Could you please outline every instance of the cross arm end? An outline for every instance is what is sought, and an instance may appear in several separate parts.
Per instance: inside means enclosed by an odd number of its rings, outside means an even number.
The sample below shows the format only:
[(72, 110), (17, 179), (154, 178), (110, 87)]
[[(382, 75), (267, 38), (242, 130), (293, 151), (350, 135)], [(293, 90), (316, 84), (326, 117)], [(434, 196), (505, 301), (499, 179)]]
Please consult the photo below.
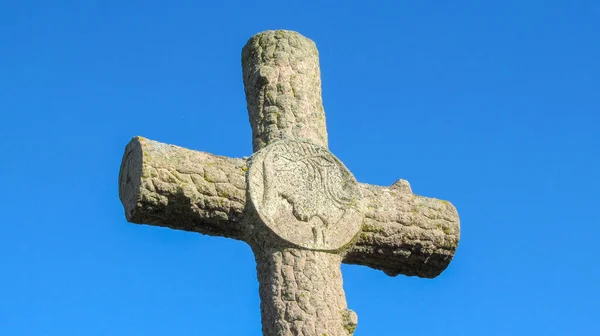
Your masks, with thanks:
[(243, 240), (243, 232), (241, 224), (241, 216), (245, 205), (246, 189), (245, 181), (246, 161), (242, 159), (229, 158), (183, 148), (154, 141), (140, 137), (134, 137), (126, 147), (119, 174), (119, 195), (125, 211), (126, 219), (133, 223), (154, 225), (218, 236), (223, 236)]
[(413, 194), (407, 181), (400, 180), (389, 187), (384, 187), (365, 184), (360, 184), (363, 200), (360, 205), (365, 216), (363, 226), (354, 243), (345, 256), (344, 262), (350, 264), (359, 264), (382, 270), (391, 277), (401, 274), (429, 278), (437, 277), (448, 265), (452, 259), (459, 241), (460, 229), (459, 218), (456, 208), (449, 202), (433, 198), (424, 197)]

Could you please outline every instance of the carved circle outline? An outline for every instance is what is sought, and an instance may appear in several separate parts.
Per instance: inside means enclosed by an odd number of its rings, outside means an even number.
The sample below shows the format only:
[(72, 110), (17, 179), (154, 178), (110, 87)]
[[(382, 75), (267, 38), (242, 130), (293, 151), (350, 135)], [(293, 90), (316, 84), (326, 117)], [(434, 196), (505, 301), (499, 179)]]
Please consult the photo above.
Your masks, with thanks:
[[(278, 237), (297, 246), (313, 250), (333, 251), (338, 250), (352, 241), (362, 226), (362, 216), (357, 209), (357, 204), (360, 194), (357, 181), (341, 161), (326, 148), (317, 145), (310, 141), (286, 139), (278, 141), (263, 148), (254, 154), (249, 162), (248, 179), (248, 201), (252, 203), (254, 210), (263, 224)], [(296, 214), (289, 216), (290, 209), (287, 209), (287, 214), (283, 214), (284, 220), (279, 222), (272, 217), (273, 210), (266, 209), (270, 206), (262, 203), (266, 192), (265, 181), (265, 160), (272, 160), (269, 156), (278, 150), (283, 146), (295, 146), (308, 149), (319, 156), (326, 156), (325, 160), (339, 171), (343, 185), (342, 189), (352, 191), (350, 198), (338, 197), (343, 200), (336, 200), (329, 190), (328, 199), (332, 204), (336, 203), (341, 214), (331, 226), (325, 224), (325, 220), (321, 220), (321, 216), (314, 215), (309, 217), (305, 217), (301, 220), (297, 218)], [(322, 239), (318, 239), (319, 234), (315, 232), (315, 226), (309, 228), (310, 222), (317, 222), (326, 227), (321, 232)], [(310, 234), (306, 232), (311, 229), (314, 240), (309, 239)], [(306, 199), (311, 195), (298, 193)], [(327, 185), (327, 181), (322, 178), (321, 184)], [(289, 203), (292, 208), (296, 210), (294, 204)], [(320, 219), (315, 221), (315, 216)], [(278, 192), (277, 197), (281, 196)]]

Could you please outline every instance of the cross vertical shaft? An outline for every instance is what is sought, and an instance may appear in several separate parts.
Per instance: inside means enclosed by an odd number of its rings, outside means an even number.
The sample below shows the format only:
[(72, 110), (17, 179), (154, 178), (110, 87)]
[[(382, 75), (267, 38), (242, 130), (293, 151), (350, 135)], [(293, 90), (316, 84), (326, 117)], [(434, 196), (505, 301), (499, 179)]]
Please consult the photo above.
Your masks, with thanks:
[[(252, 36), (242, 51), (242, 65), (248, 111), (253, 133), (253, 147), (256, 152), (280, 140), (306, 140), (322, 147), (328, 147), (325, 117), (322, 101), (320, 72), (318, 52), (314, 42), (297, 33), (289, 31), (268, 31)], [(356, 327), (356, 314), (347, 309), (340, 268), (342, 257), (335, 251), (317, 251), (290, 246), (270, 237), (266, 239), (258, 239), (253, 243), (260, 288), (263, 334), (268, 336), (283, 335), (351, 335)], [(316, 244), (323, 243), (323, 231), (315, 225), (312, 230), (313, 240)]]

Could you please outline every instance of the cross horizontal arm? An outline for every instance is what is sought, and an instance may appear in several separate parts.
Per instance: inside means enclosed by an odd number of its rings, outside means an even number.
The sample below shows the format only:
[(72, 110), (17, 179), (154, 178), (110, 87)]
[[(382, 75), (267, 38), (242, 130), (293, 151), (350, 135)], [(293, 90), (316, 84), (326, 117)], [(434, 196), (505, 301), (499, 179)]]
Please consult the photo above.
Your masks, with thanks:
[(363, 227), (354, 244), (348, 251), (343, 262), (349, 264), (359, 264), (382, 270), (387, 274), (393, 276), (400, 274), (430, 278), (436, 277), (447, 267), (453, 256), (459, 240), (459, 218), (455, 207), (446, 201), (414, 195), (407, 181), (401, 179), (390, 187), (383, 187), (360, 183), (361, 190), (364, 198), (360, 206), (365, 216)]
[(246, 160), (219, 156), (165, 144), (140, 137), (134, 137), (126, 147), (119, 175), (119, 195), (125, 209), (126, 218), (129, 222), (169, 227), (175, 229), (198, 232), (204, 234), (242, 239), (241, 217), (245, 204), (245, 182)]

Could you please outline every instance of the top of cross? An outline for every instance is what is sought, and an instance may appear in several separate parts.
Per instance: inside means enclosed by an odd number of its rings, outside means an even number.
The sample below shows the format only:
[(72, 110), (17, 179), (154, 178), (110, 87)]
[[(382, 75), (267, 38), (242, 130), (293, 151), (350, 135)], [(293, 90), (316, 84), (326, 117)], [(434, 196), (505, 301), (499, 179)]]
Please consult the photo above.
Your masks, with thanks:
[(248, 111), (252, 127), (254, 152), (277, 139), (305, 139), (323, 147), (328, 147), (324, 108), (322, 104), (321, 85), (318, 51), (314, 42), (295, 32), (280, 30), (263, 32), (252, 37), (242, 50), (242, 67)]

